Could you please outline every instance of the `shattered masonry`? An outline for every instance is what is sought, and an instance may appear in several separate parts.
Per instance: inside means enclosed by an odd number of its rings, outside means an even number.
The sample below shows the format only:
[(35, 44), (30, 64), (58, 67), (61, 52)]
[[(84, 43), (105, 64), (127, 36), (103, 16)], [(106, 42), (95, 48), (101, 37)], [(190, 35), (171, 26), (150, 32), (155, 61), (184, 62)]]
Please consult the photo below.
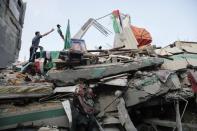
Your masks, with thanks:
[[(115, 35), (114, 48), (106, 50), (102, 49), (102, 47), (97, 50), (88, 50), (82, 37), (91, 25), (94, 25), (102, 34), (107, 36), (111, 33), (103, 26), (94, 19), (89, 19), (80, 30), (71, 40), (71, 48), (63, 51), (41, 51), (36, 53), (36, 61), (19, 64), (13, 64), (12, 68), (2, 69), (0, 75), (0, 130), (10, 129), (17, 130), (70, 130), (91, 130), (108, 131), (112, 130), (119, 131), (162, 131), (175, 130), (180, 131), (197, 130), (196, 117), (196, 109), (197, 75), (196, 71), (197, 63), (197, 49), (196, 42), (177, 41), (163, 48), (159, 48), (149, 44), (152, 40), (149, 32), (142, 28), (131, 26), (129, 22), (129, 16), (125, 16), (124, 19), (119, 17), (120, 13), (118, 10), (112, 12)], [(143, 31), (148, 32), (148, 36), (140, 38), (136, 33), (138, 30), (142, 33)], [(120, 40), (124, 38), (125, 42)]]

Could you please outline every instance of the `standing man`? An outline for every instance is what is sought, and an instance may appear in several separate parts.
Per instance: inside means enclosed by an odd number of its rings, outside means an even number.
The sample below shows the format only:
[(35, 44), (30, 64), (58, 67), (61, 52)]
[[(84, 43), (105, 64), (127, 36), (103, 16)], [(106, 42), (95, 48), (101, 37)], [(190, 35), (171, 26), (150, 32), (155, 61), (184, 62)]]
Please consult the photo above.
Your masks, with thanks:
[(40, 46), (39, 47), (40, 39), (45, 36), (46, 36), (55, 30), (53, 29), (52, 28), (49, 32), (45, 33), (42, 35), (41, 35), (39, 31), (35, 32), (35, 36), (32, 40), (32, 44), (30, 48), (30, 55), (29, 62), (34, 62), (35, 58), (35, 54), (37, 50)]

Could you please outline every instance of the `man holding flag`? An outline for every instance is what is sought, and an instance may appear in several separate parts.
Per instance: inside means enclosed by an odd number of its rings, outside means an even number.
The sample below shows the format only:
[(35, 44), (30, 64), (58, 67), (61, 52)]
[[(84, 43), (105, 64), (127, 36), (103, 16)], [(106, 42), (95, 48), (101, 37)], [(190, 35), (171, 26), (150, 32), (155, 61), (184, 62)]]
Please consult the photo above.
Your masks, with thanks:
[(39, 45), (41, 37), (42, 39), (45, 35), (46, 36), (55, 30), (53, 29), (49, 30), (51, 31), (45, 33), (41, 35), (39, 31), (36, 31), (35, 34), (34, 38), (32, 40), (32, 44), (30, 48), (30, 55), (29, 62), (34, 62), (36, 52), (39, 47), (42, 47), (40, 46)]

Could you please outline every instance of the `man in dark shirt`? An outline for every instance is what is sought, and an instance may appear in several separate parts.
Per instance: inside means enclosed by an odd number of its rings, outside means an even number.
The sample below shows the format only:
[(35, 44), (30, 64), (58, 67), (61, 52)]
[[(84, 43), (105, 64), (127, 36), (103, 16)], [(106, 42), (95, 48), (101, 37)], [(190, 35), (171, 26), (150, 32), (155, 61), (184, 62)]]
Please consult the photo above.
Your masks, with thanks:
[(48, 35), (49, 34), (55, 30), (53, 29), (52, 28), (49, 32), (45, 33), (42, 35), (41, 35), (39, 31), (35, 32), (35, 36), (32, 40), (32, 44), (30, 48), (30, 55), (29, 62), (34, 62), (35, 58), (35, 54), (39, 46), (40, 47), (39, 45), (40, 41), (41, 38)]

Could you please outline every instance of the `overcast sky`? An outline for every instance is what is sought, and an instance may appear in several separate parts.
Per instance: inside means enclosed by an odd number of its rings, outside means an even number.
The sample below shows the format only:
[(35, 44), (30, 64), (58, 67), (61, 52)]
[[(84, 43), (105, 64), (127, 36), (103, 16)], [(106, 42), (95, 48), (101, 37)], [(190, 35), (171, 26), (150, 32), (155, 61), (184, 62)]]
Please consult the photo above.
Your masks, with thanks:
[[(197, 41), (197, 0), (22, 0), (27, 2), (26, 14), (23, 31), (22, 40), (22, 45), (19, 57), (19, 60), (24, 60), (24, 58), (29, 59), (29, 47), (31, 46), (31, 42), (35, 32), (40, 30), (41, 34), (47, 32), (52, 28), (56, 29), (56, 25), (60, 24), (65, 35), (66, 26), (68, 18), (69, 20), (70, 18), (71, 36), (73, 36), (89, 18), (97, 18), (105, 15), (111, 12), (116, 9), (119, 9), (122, 13), (126, 14), (130, 14), (131, 18), (131, 24), (141, 27), (146, 28), (151, 34), (153, 38), (153, 44), (160, 46), (164, 46), (173, 42), (177, 40)], [(105, 48), (109, 48), (112, 47), (113, 41), (113, 33), (108, 37), (102, 36), (97, 30), (92, 27), (83, 38), (86, 42), (88, 49), (94, 49), (100, 45), (101, 45)], [(57, 32), (56, 31), (51, 34), (41, 39), (40, 45), (44, 47), (45, 50), (62, 50), (64, 44)], [(108, 28), (112, 31), (112, 22), (109, 16), (99, 22)]]

